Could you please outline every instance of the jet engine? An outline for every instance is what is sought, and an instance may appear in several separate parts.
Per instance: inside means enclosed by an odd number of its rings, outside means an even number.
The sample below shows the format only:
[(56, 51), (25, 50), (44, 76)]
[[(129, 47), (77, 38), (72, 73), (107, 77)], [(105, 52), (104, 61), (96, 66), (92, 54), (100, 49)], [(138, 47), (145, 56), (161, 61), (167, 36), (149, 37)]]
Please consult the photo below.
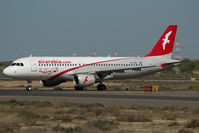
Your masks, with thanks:
[(75, 86), (82, 87), (89, 86), (93, 85), (96, 81), (96, 79), (94, 75), (83, 74), (79, 74), (74, 77), (73, 82), (75, 85)]
[(40, 84), (43, 86), (47, 87), (51, 87), (56, 86), (64, 82), (67, 82), (64, 80), (40, 80)]

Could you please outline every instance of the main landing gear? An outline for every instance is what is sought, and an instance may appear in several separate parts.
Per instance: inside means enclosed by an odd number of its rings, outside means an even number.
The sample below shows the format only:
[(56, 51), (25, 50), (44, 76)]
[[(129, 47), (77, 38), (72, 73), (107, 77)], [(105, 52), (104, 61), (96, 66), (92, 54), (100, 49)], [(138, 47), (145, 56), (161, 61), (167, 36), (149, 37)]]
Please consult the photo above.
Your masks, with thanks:
[(100, 83), (99, 85), (98, 83), (97, 90), (102, 91), (106, 90), (106, 86), (104, 84)]
[(26, 86), (26, 91), (28, 91), (32, 90), (32, 86), (31, 85), (32, 81), (31, 80), (27, 80), (28, 84), (27, 88)]
[[(99, 85), (98, 83), (97, 89), (98, 91), (102, 91), (106, 90), (106, 86), (104, 84), (100, 83)], [(75, 86), (74, 87), (76, 91), (82, 91), (83, 89), (83, 87)]]
[(103, 91), (107, 89), (105, 85), (102, 83), (104, 76), (101, 74), (97, 76), (99, 76), (99, 84), (97, 86), (97, 90), (99, 91)]

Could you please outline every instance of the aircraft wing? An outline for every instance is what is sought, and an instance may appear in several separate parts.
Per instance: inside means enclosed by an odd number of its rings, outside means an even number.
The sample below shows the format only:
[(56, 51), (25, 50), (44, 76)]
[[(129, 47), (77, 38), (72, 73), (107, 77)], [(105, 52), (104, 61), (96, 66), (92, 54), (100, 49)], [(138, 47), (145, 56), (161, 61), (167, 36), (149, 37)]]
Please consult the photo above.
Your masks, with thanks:
[(125, 68), (117, 69), (109, 70), (105, 70), (97, 72), (95, 73), (111, 72), (109, 73), (116, 72), (124, 72), (126, 70), (130, 70), (141, 71), (142, 68), (148, 68), (155, 67), (155, 65), (150, 65), (152, 66), (144, 66), (132, 68), (133, 67), (129, 68)]
[[(99, 71), (101, 70), (97, 71), (92, 71), (86, 74), (94, 74), (95, 74), (99, 76), (101, 78), (107, 77), (105, 76), (112, 74), (110, 73), (119, 72), (125, 72), (125, 70), (128, 70), (141, 71), (142, 68), (148, 68), (155, 67), (155, 65), (150, 65), (152, 66), (142, 66), (138, 67), (140, 66), (132, 68), (131, 66), (131, 69), (129, 65), (129, 68), (124, 68), (118, 69), (120, 68), (116, 69), (110, 69)], [(75, 75), (78, 74), (84, 74), (86, 73), (75, 73)]]

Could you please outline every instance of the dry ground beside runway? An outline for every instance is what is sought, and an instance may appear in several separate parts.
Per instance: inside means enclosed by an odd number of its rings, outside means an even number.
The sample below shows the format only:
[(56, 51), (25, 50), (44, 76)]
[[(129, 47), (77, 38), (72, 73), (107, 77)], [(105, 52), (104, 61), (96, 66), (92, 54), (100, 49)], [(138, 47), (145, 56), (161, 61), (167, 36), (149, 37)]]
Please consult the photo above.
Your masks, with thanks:
[(194, 110), (190, 110), (187, 108), (170, 107), (158, 108), (135, 106), (126, 107), (120, 106), (105, 106), (102, 104), (77, 104), (71, 103), (67, 101), (57, 104), (53, 104), (49, 102), (32, 102), (11, 100), (7, 102), (0, 102), (0, 132), (5, 133), (28, 133), (68, 133), (92, 133), (94, 132), (99, 133), (103, 132), (120, 133), (162, 133), (183, 133), (189, 131), (188, 133), (195, 132), (199, 132), (199, 120), (195, 118), (199, 118), (199, 109)]

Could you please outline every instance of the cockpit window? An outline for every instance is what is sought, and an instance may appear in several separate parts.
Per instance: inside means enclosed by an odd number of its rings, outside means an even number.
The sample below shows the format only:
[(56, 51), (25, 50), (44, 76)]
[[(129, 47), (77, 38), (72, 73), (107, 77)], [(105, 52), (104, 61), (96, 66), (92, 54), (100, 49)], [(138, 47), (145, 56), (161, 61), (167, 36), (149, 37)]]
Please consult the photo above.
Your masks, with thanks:
[(9, 66), (24, 66), (24, 64), (22, 63), (13, 63)]
[(16, 64), (17, 63), (12, 63), (11, 66), (15, 66)]

